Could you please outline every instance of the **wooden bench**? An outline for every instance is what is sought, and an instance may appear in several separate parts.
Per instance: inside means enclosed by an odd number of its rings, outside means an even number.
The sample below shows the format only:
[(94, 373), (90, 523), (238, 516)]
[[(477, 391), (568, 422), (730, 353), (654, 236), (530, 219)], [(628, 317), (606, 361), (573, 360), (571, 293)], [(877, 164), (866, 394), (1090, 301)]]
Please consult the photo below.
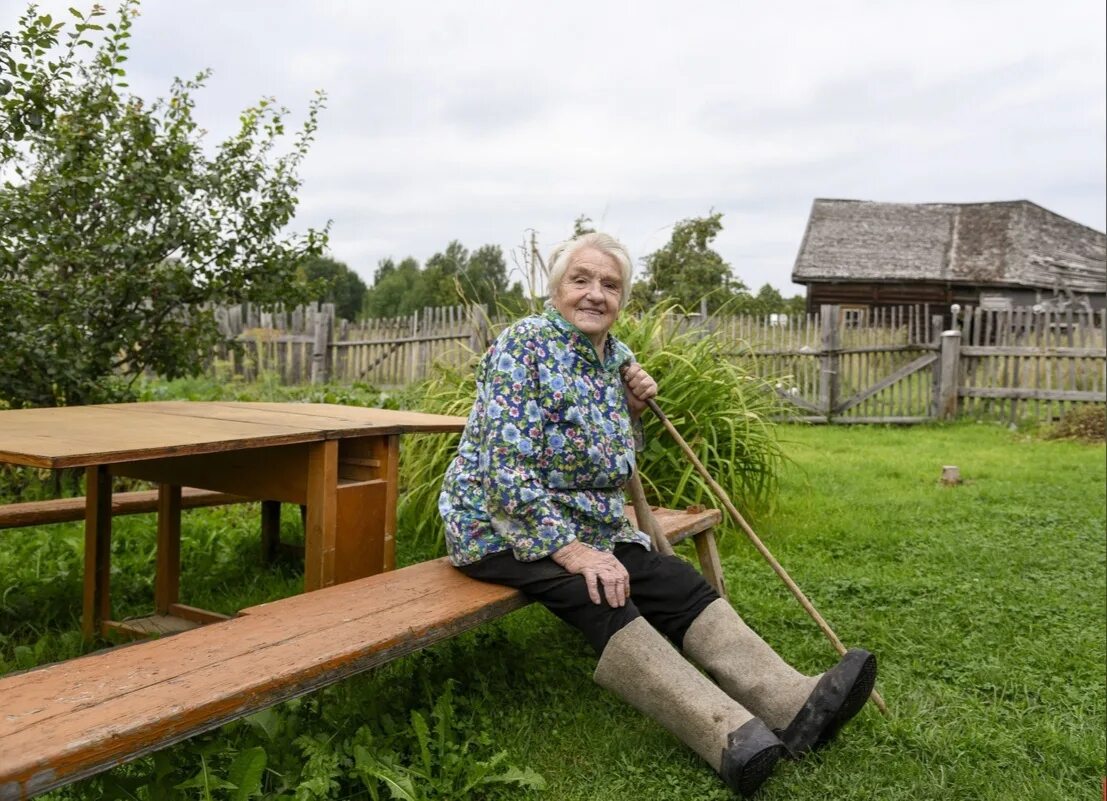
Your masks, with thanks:
[[(246, 609), (235, 618), (171, 636), (116, 648), (0, 678), (0, 801), (24, 799), (102, 771), (272, 705), (309, 692), (453, 636), (526, 605), (526, 599), (514, 589), (470, 580), (442, 558)], [(654, 514), (671, 543), (694, 536), (700, 555), (714, 553), (713, 527), (722, 519), (718, 510), (680, 511), (658, 509)]]
[[(76, 497), (0, 505), (0, 530), (58, 523), (84, 521), (86, 512), (86, 498), (82, 496)], [(112, 494), (112, 515), (117, 516), (157, 512), (158, 490), (147, 490)], [(183, 509), (199, 508), (249, 502), (247, 498), (230, 494), (186, 487), (182, 489), (181, 505)]]
[[(86, 497), (74, 497), (0, 505), (0, 530), (69, 522), (84, 521), (86, 513)], [(263, 559), (271, 562), (282, 550), (303, 556), (303, 546), (280, 542), (280, 501), (261, 501), (261, 534)], [(111, 511), (112, 517), (158, 512), (158, 490), (153, 490), (112, 493)], [(256, 502), (249, 498), (227, 493), (183, 486), (181, 493), (181, 510)], [(304, 510), (301, 506), (301, 519)]]

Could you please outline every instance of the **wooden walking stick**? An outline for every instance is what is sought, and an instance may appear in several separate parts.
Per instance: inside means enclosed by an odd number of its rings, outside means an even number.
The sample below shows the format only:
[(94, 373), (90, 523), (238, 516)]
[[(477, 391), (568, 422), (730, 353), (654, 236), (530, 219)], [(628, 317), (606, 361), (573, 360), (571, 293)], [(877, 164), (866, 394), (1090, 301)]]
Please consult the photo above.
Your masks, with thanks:
[(653, 515), (644, 492), (639, 474), (636, 469), (627, 484), (638, 527), (649, 536), (653, 547), (657, 552), (663, 555), (673, 555), (674, 551), (670, 542), (662, 532)]
[[(648, 399), (646, 403), (650, 409), (658, 418), (708, 485), (734, 521), (742, 529), (754, 546), (782, 580), (807, 613), (813, 618), (839, 655), (845, 655), (846, 648), (824, 619), (764, 544), (739, 512), (723, 488), (715, 482), (705, 467), (653, 399)], [(884, 716), (888, 716), (888, 712), (884, 701), (874, 687), (869, 697)]]

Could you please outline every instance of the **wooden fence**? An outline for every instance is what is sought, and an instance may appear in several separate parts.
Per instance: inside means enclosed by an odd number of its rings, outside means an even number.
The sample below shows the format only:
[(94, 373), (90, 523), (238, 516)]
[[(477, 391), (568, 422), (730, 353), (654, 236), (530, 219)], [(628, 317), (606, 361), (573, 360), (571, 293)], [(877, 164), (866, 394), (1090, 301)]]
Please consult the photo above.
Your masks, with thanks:
[(326, 382), (345, 383), (363, 382), (382, 388), (397, 388), (426, 378), (432, 365), (445, 362), (460, 368), (488, 347), (492, 323), (484, 306), (464, 306), (429, 308), (404, 317), (374, 319), (358, 323), (335, 319), (333, 304), (314, 304), (288, 312), (263, 312), (249, 305), (229, 307), (216, 315), (227, 342), (216, 354), (215, 367), (250, 380), (267, 373), (278, 375), (282, 383), (290, 384)]
[(1007, 418), (1013, 422), (1021, 418), (1057, 419), (1075, 403), (1107, 403), (1107, 360), (1105, 334), (1107, 310), (1092, 312), (1034, 310), (1025, 308), (997, 311), (968, 308), (956, 320), (957, 337), (945, 337), (943, 360), (950, 363), (943, 368), (957, 378), (957, 401), (961, 413), (976, 417)]
[[(770, 379), (778, 393), (794, 407), (799, 418), (814, 422), (855, 423), (909, 423), (956, 415), (1014, 421), (1023, 419), (1056, 420), (1073, 404), (1107, 402), (1107, 312), (961, 309), (951, 317), (948, 308), (923, 305), (863, 310), (824, 305), (817, 314), (688, 319), (679, 324), (702, 325), (706, 334), (723, 340), (727, 354), (755, 374)], [(277, 373), (283, 382), (364, 382), (383, 388), (396, 388), (425, 378), (435, 362), (465, 368), (505, 321), (490, 319), (486, 309), (475, 305), (427, 309), (412, 315), (357, 324), (334, 320), (333, 307), (325, 303), (282, 313), (264, 313), (246, 306), (220, 310), (217, 316), (225, 336), (236, 344), (219, 352), (219, 368), (250, 379), (264, 373)]]
[(935, 386), (929, 366), (937, 360), (937, 336), (942, 329), (942, 318), (923, 306), (875, 309), (864, 313), (824, 305), (816, 315), (771, 315), (763, 318), (737, 317), (719, 320), (713, 334), (731, 343), (730, 356), (755, 374), (772, 380), (778, 393), (795, 407), (800, 418), (812, 422), (868, 423), (875, 422), (919, 422), (933, 416)]

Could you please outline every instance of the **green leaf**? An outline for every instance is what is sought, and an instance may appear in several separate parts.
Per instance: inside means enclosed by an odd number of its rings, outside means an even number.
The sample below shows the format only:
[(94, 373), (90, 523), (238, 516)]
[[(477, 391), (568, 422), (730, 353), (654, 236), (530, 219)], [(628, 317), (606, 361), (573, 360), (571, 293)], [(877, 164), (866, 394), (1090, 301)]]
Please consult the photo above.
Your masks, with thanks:
[(397, 799), (400, 801), (422, 801), (417, 795), (415, 788), (410, 777), (406, 776), (399, 776), (381, 775), (381, 779), (389, 789), (393, 799)]
[(190, 778), (180, 783), (174, 785), (175, 789), (192, 789), (201, 788), (205, 790), (205, 794), (209, 794), (211, 789), (237, 789), (235, 785), (208, 772), (205, 765)]
[(267, 761), (267, 755), (264, 748), (258, 746), (241, 751), (235, 758), (228, 769), (228, 779), (236, 787), (235, 792), (231, 794), (232, 801), (244, 801), (261, 792), (261, 782)]
[(259, 731), (270, 741), (274, 741), (280, 729), (281, 723), (281, 716), (276, 707), (270, 707), (248, 716), (244, 718), (244, 722), (251, 727)]
[(529, 767), (521, 769), (511, 767), (497, 775), (486, 777), (484, 783), (494, 782), (515, 784), (521, 787), (537, 790), (546, 790), (546, 782), (543, 776)]
[(19, 669), (28, 669), (35, 666), (37, 662), (32, 648), (24, 645), (19, 645), (14, 648), (15, 662)]
[(418, 710), (411, 711), (411, 723), (417, 739), (420, 755), (423, 763), (424, 769), (428, 775), (432, 772), (433, 766), (429, 745), (430, 739), (428, 725), (425, 719)]

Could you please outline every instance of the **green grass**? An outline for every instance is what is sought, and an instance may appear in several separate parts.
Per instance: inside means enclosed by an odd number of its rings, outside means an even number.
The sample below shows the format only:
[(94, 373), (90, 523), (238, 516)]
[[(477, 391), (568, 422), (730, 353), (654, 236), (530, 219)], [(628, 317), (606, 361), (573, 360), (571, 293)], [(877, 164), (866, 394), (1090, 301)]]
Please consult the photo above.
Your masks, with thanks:
[[(881, 658), (880, 688), (892, 712), (885, 720), (871, 706), (823, 753), (779, 767), (758, 798), (775, 799), (1067, 799), (1099, 797), (1105, 750), (1105, 596), (1105, 448), (1045, 439), (993, 425), (966, 423), (912, 428), (791, 427), (781, 430), (788, 457), (775, 510), (752, 522), (846, 644), (867, 646)], [(583, 640), (543, 610), (533, 606), (479, 630), (242, 723), (225, 727), (100, 778), (51, 794), (57, 798), (202, 798), (202, 789), (170, 790), (205, 767), (224, 777), (235, 752), (260, 746), (267, 751), (267, 798), (371, 798), (351, 757), (359, 743), (411, 759), (410, 711), (417, 708), (427, 720), (452, 681), (456, 748), (483, 760), (506, 750), (505, 764), (532, 768), (546, 779), (545, 793), (506, 789), (481, 797), (621, 800), (729, 798), (714, 774), (668, 734), (591, 683), (594, 660)], [(76, 627), (80, 598), (80, 526), (0, 532), (0, 671), (73, 655), (80, 650)], [(299, 589), (296, 565), (259, 566), (255, 508), (196, 510), (186, 514), (183, 599), (201, 606), (228, 610)], [(731, 599), (749, 622), (801, 669), (815, 673), (833, 663), (831, 648), (750, 546), (733, 539), (722, 544)], [(141, 613), (151, 597), (153, 534), (150, 517), (120, 520), (114, 544), (113, 588), (123, 612)], [(942, 464), (958, 464), (966, 483), (946, 488), (937, 482)], [(299, 524), (286, 512), (285, 537), (294, 538)], [(422, 557), (408, 549), (402, 559)]]

